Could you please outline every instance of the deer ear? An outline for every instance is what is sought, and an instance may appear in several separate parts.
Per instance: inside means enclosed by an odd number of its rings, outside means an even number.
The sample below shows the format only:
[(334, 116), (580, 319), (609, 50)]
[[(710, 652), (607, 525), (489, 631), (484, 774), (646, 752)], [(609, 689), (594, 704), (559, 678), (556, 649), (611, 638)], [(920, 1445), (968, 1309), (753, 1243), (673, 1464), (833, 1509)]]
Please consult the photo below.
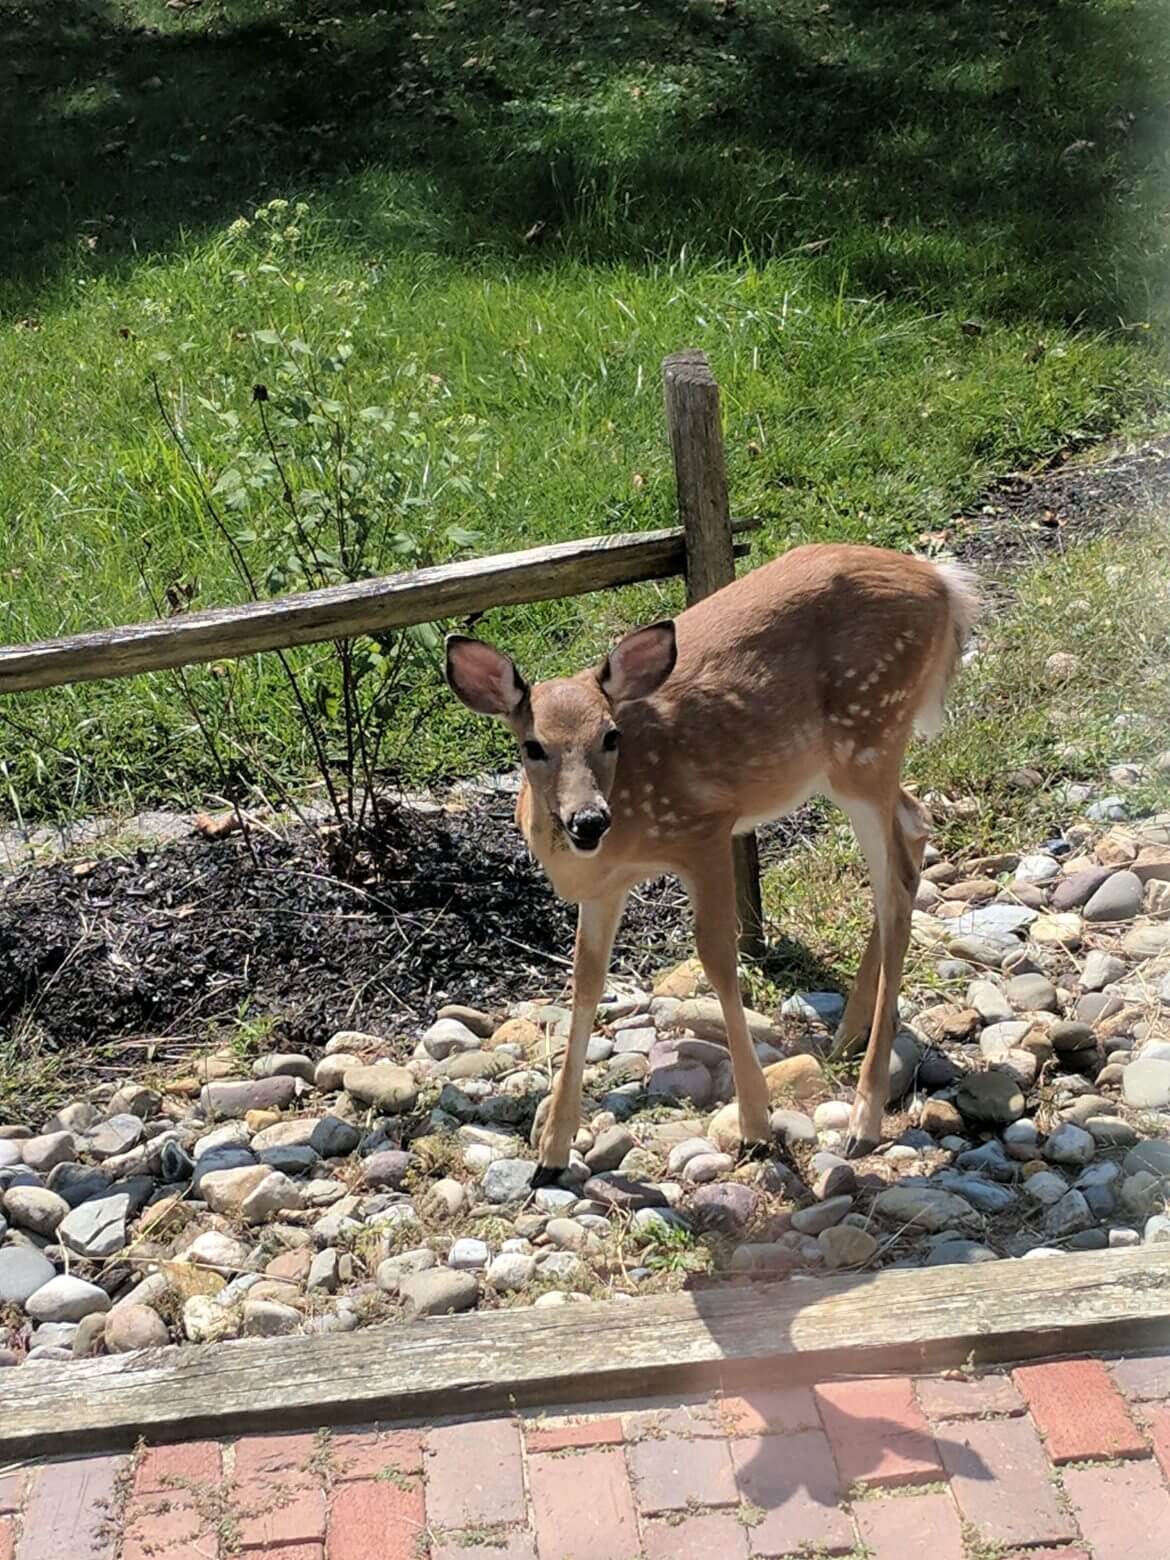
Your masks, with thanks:
[(613, 704), (647, 697), (655, 692), (672, 672), (677, 659), (677, 649), (675, 627), (673, 620), (664, 620), (626, 635), (611, 652), (598, 670), (598, 679), (604, 693)]
[(509, 657), (486, 643), (466, 636), (451, 634), (445, 640), (447, 682), (458, 698), (475, 713), (506, 718), (513, 716), (528, 697), (528, 686)]

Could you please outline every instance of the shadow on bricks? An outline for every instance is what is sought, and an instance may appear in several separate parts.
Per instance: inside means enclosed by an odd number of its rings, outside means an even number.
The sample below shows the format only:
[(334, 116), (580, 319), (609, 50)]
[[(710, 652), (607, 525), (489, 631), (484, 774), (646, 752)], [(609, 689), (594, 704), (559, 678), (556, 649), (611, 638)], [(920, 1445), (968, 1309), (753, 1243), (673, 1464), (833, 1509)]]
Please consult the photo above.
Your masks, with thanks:
[[(730, 1444), (739, 1501), (754, 1509), (761, 1529), (755, 1540), (768, 1552), (769, 1538), (788, 1546), (852, 1544), (851, 1530), (838, 1504), (852, 1491), (930, 1485), (959, 1475), (971, 1481), (991, 1482), (996, 1476), (975, 1450), (932, 1429), (922, 1412), (909, 1377), (851, 1379), (799, 1387), (785, 1381), (783, 1364), (766, 1366), (761, 1362), (746, 1389), (727, 1383), (721, 1409)], [(728, 1322), (705, 1303), (705, 1291), (694, 1292), (696, 1312), (713, 1337), (733, 1357), (738, 1340), (719, 1337)]]

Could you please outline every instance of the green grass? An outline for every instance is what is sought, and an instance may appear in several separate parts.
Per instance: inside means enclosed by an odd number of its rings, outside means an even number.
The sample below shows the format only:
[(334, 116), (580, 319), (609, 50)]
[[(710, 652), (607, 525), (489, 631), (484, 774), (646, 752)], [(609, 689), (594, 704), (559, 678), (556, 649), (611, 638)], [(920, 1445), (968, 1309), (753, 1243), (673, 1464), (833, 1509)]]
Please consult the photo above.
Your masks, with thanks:
[[(998, 472), (1076, 441), (1138, 426), (1165, 402), (1165, 248), (1170, 32), (1161, 0), (1088, 0), (1084, 5), (775, 1), (556, 5), (423, 2), (393, 8), (248, 0), (173, 13), (154, 0), (33, 7), (0, 0), (0, 35), (16, 86), (0, 103), (0, 374), (0, 639), (12, 642), (151, 616), (169, 586), (193, 585), (200, 606), (242, 599), (243, 586), (156, 403), (151, 377), (208, 486), (265, 453), (252, 384), (267, 382), (284, 410), (290, 340), (328, 358), (352, 351), (327, 388), (362, 433), (363, 490), (377, 517), (364, 565), (386, 571), (413, 560), (670, 523), (674, 504), (658, 386), (660, 357), (684, 344), (706, 348), (721, 382), (734, 509), (764, 517), (757, 558), (801, 538), (852, 538), (909, 546)], [(33, 694), (5, 704), (0, 804), (24, 816), (142, 801), (191, 801), (220, 782), (172, 676)], [(263, 786), (304, 775), (312, 757), (278, 666), (269, 657), (189, 673), (189, 694), (220, 735), (235, 779)], [(474, 769), (504, 751), (498, 735), (438, 693), (434, 647), (412, 639), (388, 718), (387, 762), (413, 780)], [(591, 655), (618, 628), (677, 600), (675, 589), (646, 589), (489, 614), (482, 626), (542, 673)], [(288, 580), (273, 488), (254, 487), (228, 517), (258, 575)], [(326, 652), (294, 657), (337, 739)], [(293, 203), (279, 222), (230, 231), (273, 197)], [(293, 487), (310, 486), (315, 448), (302, 441)], [(290, 221), (300, 236), (269, 242)]]

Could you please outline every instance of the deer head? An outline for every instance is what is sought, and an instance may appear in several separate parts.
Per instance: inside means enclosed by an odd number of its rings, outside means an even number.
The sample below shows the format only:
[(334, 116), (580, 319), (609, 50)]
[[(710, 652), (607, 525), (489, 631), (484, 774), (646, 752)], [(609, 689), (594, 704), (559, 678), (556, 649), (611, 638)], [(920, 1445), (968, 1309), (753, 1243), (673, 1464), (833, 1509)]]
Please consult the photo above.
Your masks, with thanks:
[(622, 706), (655, 693), (673, 671), (677, 654), (674, 622), (665, 620), (627, 634), (599, 665), (572, 676), (529, 685), (508, 656), (485, 642), (454, 634), (446, 639), (446, 677), (454, 693), (474, 712), (503, 719), (516, 739), (534, 807), (546, 814), (573, 852), (587, 856), (597, 850), (611, 823), (610, 801), (621, 742)]

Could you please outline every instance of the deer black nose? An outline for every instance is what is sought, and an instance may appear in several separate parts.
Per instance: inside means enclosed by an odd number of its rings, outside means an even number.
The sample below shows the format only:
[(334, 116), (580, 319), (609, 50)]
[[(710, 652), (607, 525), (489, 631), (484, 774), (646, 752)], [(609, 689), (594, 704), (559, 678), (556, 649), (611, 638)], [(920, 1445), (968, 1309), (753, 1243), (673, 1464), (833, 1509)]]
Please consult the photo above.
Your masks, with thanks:
[(573, 814), (566, 824), (567, 831), (573, 843), (582, 849), (591, 850), (597, 846), (610, 825), (610, 815), (608, 809), (595, 806), (590, 806), (579, 810)]

